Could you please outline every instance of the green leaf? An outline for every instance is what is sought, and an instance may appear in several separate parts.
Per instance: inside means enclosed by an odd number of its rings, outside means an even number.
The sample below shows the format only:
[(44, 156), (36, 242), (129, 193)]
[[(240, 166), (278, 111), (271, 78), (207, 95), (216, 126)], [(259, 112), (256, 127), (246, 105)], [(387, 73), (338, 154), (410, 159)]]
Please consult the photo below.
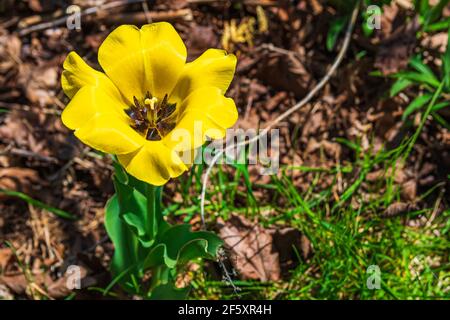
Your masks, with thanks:
[(408, 87), (413, 84), (413, 82), (409, 80), (403, 78), (399, 78), (392, 86), (390, 90), (390, 96), (393, 97), (397, 95), (398, 93), (402, 91)]
[(111, 270), (115, 278), (108, 290), (116, 283), (120, 284), (125, 290), (142, 295), (143, 286), (141, 284), (142, 277), (149, 268), (152, 272), (152, 277), (149, 296), (153, 299), (172, 297), (185, 298), (187, 291), (177, 289), (168, 284), (174, 281), (178, 267), (193, 259), (200, 258), (214, 258), (219, 248), (222, 244), (222, 240), (213, 233), (202, 231), (192, 232), (189, 225), (180, 225), (172, 226), (164, 221), (161, 209), (161, 188), (153, 186), (138, 180), (121, 170), (121, 167), (116, 167), (116, 174), (114, 178), (116, 193), (108, 202), (106, 207), (105, 222), (107, 232), (113, 242), (115, 249), (111, 265)]
[[(128, 175), (128, 183), (127, 183), (130, 187), (135, 189), (141, 193), (142, 195), (146, 195), (148, 191), (148, 186), (149, 186), (146, 182), (139, 180), (131, 175)], [(153, 187), (152, 185), (151, 187)]]
[(327, 49), (328, 51), (332, 51), (336, 43), (337, 39), (339, 35), (344, 29), (346, 25), (349, 18), (348, 16), (343, 16), (345, 17), (341, 17), (334, 19), (331, 23), (331, 25), (327, 35), (326, 44)]
[(438, 111), (450, 105), (450, 101), (443, 101), (445, 102), (441, 102), (434, 105), (431, 110), (433, 112)]
[(431, 114), (433, 117), (436, 122), (437, 120), (437, 122), (448, 130), (450, 130), (450, 124), (442, 117), (437, 113), (436, 112), (432, 112)]
[(431, 115), (432, 115), (434, 120), (435, 120), (442, 126), (448, 130), (450, 130), (450, 124), (442, 117), (437, 113), (436, 112), (432, 112)]
[(189, 224), (183, 224), (181, 225), (171, 226), (157, 240), (158, 243), (145, 259), (144, 266), (145, 269), (154, 267), (163, 264), (170, 268), (174, 268), (175, 266), (182, 265), (193, 259), (200, 258), (214, 258), (223, 242), (218, 236), (210, 232), (203, 231), (191, 232)]
[(425, 28), (424, 29), (425, 32), (436, 32), (441, 31), (445, 29), (448, 29), (450, 24), (450, 18), (430, 24)]
[(450, 28), (448, 31), (448, 35), (447, 46), (446, 50), (442, 58), (443, 64), (443, 68), (444, 74), (443, 76), (445, 80), (445, 85), (446, 89), (450, 90)]
[(200, 231), (192, 232), (190, 224), (182, 224), (174, 226), (166, 231), (162, 236), (160, 241), (163, 243), (169, 243), (168, 247), (168, 256), (173, 260), (179, 259), (183, 262), (187, 262), (191, 259), (199, 257), (206, 258), (215, 258), (219, 247), (224, 243), (215, 233), (204, 231)]
[(115, 179), (114, 182), (118, 197), (121, 217), (123, 218), (126, 223), (132, 227), (134, 232), (143, 246), (150, 247), (154, 241), (156, 234), (158, 231), (157, 227), (160, 222), (159, 215), (149, 215), (147, 211), (147, 198), (138, 190)]
[(335, 141), (344, 145), (358, 153), (361, 151), (361, 147), (357, 144), (356, 143), (346, 139), (344, 138), (338, 137), (334, 139), (336, 140)]
[(126, 289), (133, 290), (134, 287), (129, 284), (132, 274), (138, 275), (138, 263), (141, 259), (138, 255), (139, 249), (139, 241), (127, 223), (120, 217), (120, 209), (118, 196), (114, 195), (107, 203), (105, 209), (105, 228), (115, 248), (113, 257), (111, 263), (111, 270), (114, 277), (120, 277), (119, 283), (123, 285)]
[(142, 221), (141, 216), (132, 212), (128, 212), (123, 214), (123, 218), (127, 224), (136, 228), (138, 235), (139, 238), (144, 238), (146, 235), (146, 233), (144, 221)]
[(450, 0), (440, 0), (439, 3), (434, 6), (427, 12), (424, 27), (426, 28), (429, 24), (434, 22), (438, 20), (441, 16), (444, 8), (450, 1)]
[(429, 76), (429, 75), (418, 72), (404, 71), (406, 72), (399, 72), (394, 75), (392, 75), (396, 78), (403, 78), (409, 80), (413, 82), (424, 84), (427, 84), (435, 88), (439, 86), (440, 82), (433, 76), (433, 77)]
[(417, 97), (411, 102), (405, 110), (402, 116), (403, 121), (404, 120), (411, 114), (422, 107), (431, 100), (431, 99), (433, 95), (431, 94), (425, 94)]
[(182, 300), (186, 299), (188, 293), (190, 288), (184, 288), (178, 289), (174, 287), (171, 283), (166, 283), (168, 284), (163, 284), (156, 287), (152, 290), (150, 298), (152, 300)]
[(405, 151), (402, 151), (403, 153), (402, 157), (403, 161), (407, 161), (406, 160), (409, 156), (415, 143), (420, 135), (428, 117), (430, 115), (432, 107), (435, 105), (441, 94), (443, 90), (444, 86), (444, 81), (442, 81), (439, 85), (437, 89), (433, 94), (432, 98), (424, 112), (421, 118), (421, 121), (418, 127), (411, 138), (408, 141)]
[(418, 11), (421, 16), (425, 16), (427, 12), (429, 12), (430, 7), (429, 0), (416, 0), (414, 6), (417, 11)]
[(5, 195), (18, 198), (34, 206), (48, 211), (62, 218), (73, 220), (74, 220), (78, 219), (73, 215), (63, 210), (56, 208), (55, 208), (40, 201), (32, 198), (29, 196), (21, 192), (17, 191), (2, 189), (0, 189), (0, 194), (5, 194)]
[(118, 181), (124, 184), (127, 184), (128, 182), (128, 175), (125, 170), (120, 164), (115, 156), (113, 158), (113, 165), (114, 169), (115, 177)]
[(413, 57), (412, 57), (409, 63), (413, 68), (427, 77), (428, 77), (434, 81), (439, 83), (439, 81), (430, 68), (425, 64), (423, 62), (420, 56), (421, 55), (417, 55)]

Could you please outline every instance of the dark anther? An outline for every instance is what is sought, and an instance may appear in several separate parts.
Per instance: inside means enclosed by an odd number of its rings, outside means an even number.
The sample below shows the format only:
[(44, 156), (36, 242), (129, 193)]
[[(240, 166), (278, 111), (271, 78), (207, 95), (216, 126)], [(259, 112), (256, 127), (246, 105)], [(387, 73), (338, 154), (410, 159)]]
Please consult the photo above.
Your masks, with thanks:
[(168, 105), (159, 110), (157, 114), (157, 118), (162, 120), (163, 119), (167, 118), (171, 115), (173, 114), (176, 109), (176, 104), (166, 104)]
[(167, 103), (168, 97), (168, 96), (166, 93), (162, 101), (161, 102), (160, 106), (163, 107), (165, 107)]
[(152, 141), (157, 141), (161, 140), (161, 137), (157, 129), (155, 128), (149, 128), (147, 132), (146, 139)]
[(147, 130), (148, 124), (147, 126), (147, 122), (138, 120), (139, 121), (135, 121), (135, 123), (134, 128), (138, 131), (142, 133), (143, 133)]
[(127, 115), (132, 119), (135, 119), (136, 117), (136, 111), (131, 107), (128, 109), (126, 109), (124, 110)]
[(157, 127), (158, 131), (164, 136), (174, 129), (174, 128), (176, 124), (172, 122), (172, 123), (164, 121), (160, 121), (159, 123), (158, 121)]
[(141, 107), (139, 102), (135, 96), (133, 96), (134, 104), (136, 108), (140, 109)]
[(151, 93), (147, 91), (143, 100), (139, 100), (133, 95), (133, 103), (128, 109), (124, 110), (132, 121), (131, 126), (134, 129), (145, 136), (147, 140), (155, 141), (159, 141), (175, 127), (175, 123), (168, 118), (176, 111), (176, 104), (172, 103), (168, 103), (168, 95), (166, 94), (160, 102), (156, 104), (154, 110), (149, 110), (145, 102), (146, 99), (152, 99), (153, 97)]

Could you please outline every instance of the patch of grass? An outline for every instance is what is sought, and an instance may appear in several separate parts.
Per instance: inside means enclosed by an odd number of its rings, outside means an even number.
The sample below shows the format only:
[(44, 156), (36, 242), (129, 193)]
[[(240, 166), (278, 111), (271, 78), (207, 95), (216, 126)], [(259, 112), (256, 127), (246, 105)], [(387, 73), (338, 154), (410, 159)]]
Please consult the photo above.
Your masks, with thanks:
[[(435, 216), (434, 206), (388, 218), (382, 216), (384, 209), (400, 198), (400, 189), (394, 182), (395, 173), (399, 165), (409, 152), (412, 140), (408, 139), (395, 149), (364, 153), (358, 143), (347, 141), (339, 141), (355, 152), (355, 162), (328, 169), (301, 167), (284, 167), (278, 176), (273, 176), (271, 183), (262, 186), (245, 183), (245, 167), (237, 168), (234, 173), (225, 173), (224, 168), (219, 166), (212, 177), (208, 192), (207, 220), (211, 222), (219, 216), (226, 220), (232, 212), (256, 217), (264, 225), (282, 224), (296, 228), (306, 235), (311, 242), (314, 254), (305, 261), (298, 254), (298, 266), (292, 271), (289, 278), (276, 283), (263, 283), (252, 281), (241, 281), (233, 283), (240, 288), (240, 298), (256, 299), (450, 299), (450, 269), (448, 249), (450, 245), (448, 234), (450, 210)], [(207, 279), (207, 273), (200, 271), (194, 276), (192, 298), (223, 299), (235, 299), (236, 295), (226, 283)], [(315, 184), (328, 175), (337, 181), (338, 175), (345, 177), (345, 181), (350, 181), (337, 201), (331, 187), (322, 191)], [(293, 171), (312, 172), (315, 176), (307, 190), (301, 192), (287, 173)], [(381, 273), (380, 289), (369, 289), (367, 285), (368, 278), (373, 275), (367, 271), (370, 266), (378, 266)], [(183, 196), (192, 207), (184, 206), (185, 213), (189, 218), (199, 213), (199, 200), (186, 192)], [(249, 195), (262, 188), (270, 189), (273, 195), (267, 202), (255, 200)], [(386, 173), (375, 182), (366, 183), (367, 173), (382, 167)], [(421, 196), (431, 199), (437, 195), (439, 186), (435, 186)], [(194, 181), (196, 169), (183, 179)], [(274, 214), (267, 215), (257, 213), (269, 210)], [(197, 186), (191, 194), (199, 193), (201, 186)], [(253, 189), (244, 193), (242, 186)], [(282, 208), (278, 203), (285, 203)]]

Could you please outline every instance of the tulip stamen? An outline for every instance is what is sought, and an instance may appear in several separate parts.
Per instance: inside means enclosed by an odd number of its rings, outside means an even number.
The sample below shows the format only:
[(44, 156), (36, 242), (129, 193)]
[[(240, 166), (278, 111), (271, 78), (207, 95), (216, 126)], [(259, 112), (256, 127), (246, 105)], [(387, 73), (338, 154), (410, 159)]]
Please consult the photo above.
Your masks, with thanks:
[(162, 100), (152, 96), (148, 90), (144, 99), (140, 100), (133, 95), (133, 103), (125, 112), (130, 118), (132, 122), (131, 127), (143, 135), (144, 135), (147, 140), (154, 141), (160, 140), (172, 130), (176, 126), (174, 119), (171, 117), (174, 113), (176, 109), (176, 103), (169, 103), (167, 93)]

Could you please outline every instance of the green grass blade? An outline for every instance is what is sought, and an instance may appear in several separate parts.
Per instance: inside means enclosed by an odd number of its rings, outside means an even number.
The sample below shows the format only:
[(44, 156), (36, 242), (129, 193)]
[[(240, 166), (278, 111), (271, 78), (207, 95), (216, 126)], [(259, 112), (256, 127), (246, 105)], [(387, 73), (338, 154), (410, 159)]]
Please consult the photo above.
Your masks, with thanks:
[(18, 198), (34, 206), (48, 211), (62, 218), (73, 220), (74, 220), (78, 219), (73, 215), (63, 210), (56, 208), (55, 208), (40, 201), (32, 198), (29, 196), (21, 192), (17, 191), (10, 190), (0, 189), (0, 194), (5, 194), (5, 195)]
[(402, 116), (402, 120), (404, 120), (415, 111), (421, 108), (432, 99), (432, 95), (430, 94), (425, 94), (417, 97), (408, 105), (404, 112)]
[(395, 96), (402, 91), (408, 87), (413, 84), (413, 82), (407, 79), (401, 78), (399, 78), (392, 86), (390, 90), (390, 97), (394, 97)]

